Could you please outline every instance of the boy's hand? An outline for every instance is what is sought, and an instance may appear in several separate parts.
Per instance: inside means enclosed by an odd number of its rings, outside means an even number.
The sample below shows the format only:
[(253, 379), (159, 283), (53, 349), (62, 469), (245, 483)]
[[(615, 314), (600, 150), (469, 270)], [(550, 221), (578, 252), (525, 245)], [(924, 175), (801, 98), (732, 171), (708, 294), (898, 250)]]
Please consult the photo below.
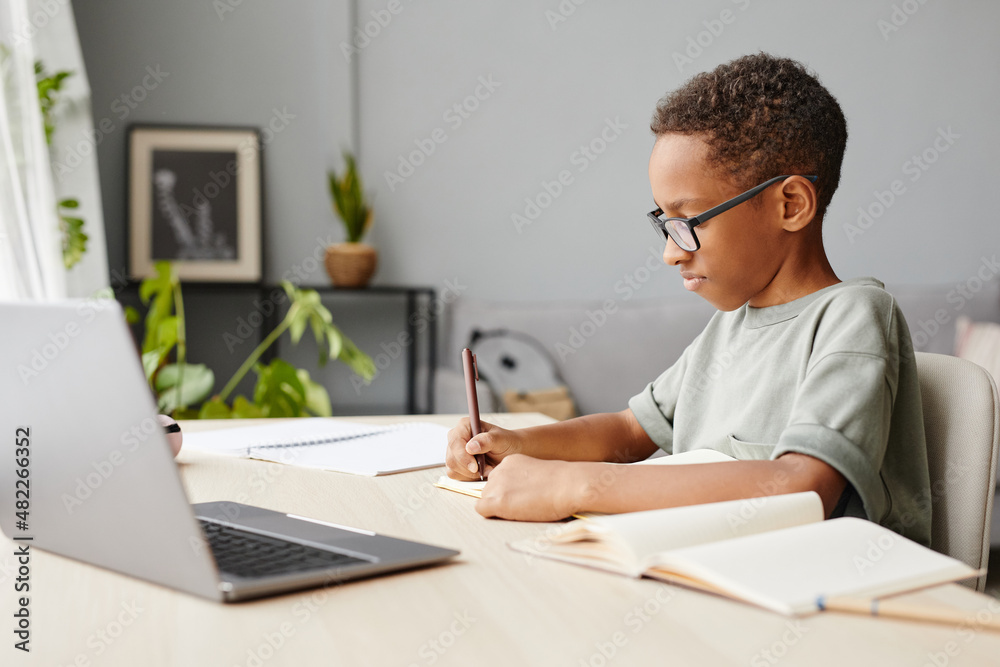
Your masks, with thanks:
[(482, 516), (525, 521), (558, 521), (576, 512), (576, 490), (580, 485), (576, 480), (583, 472), (584, 463), (539, 459), (521, 454), (512, 454), (500, 461), (491, 474), (484, 488), (482, 497), (476, 504), (475, 508)]
[(516, 431), (510, 430), (485, 422), (481, 421), (482, 432), (473, 439), (468, 417), (461, 419), (458, 425), (448, 432), (446, 458), (447, 473), (450, 478), (466, 481), (475, 481), (480, 479), (476, 454), (486, 454), (485, 478), (501, 460), (512, 454), (522, 452), (522, 436)]

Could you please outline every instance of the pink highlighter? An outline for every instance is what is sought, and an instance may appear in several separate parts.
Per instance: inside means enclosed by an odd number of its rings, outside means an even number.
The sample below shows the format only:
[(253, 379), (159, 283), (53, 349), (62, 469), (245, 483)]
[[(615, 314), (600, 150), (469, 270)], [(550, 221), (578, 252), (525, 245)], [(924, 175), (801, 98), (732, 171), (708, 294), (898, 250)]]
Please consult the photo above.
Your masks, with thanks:
[[(469, 348), (463, 348), (462, 357), (470, 423), (471, 430), (473, 437), (481, 433), (481, 426), (476, 386), (475, 382), (479, 379), (478, 374), (478, 369), (475, 356)], [(484, 480), (485, 464), (485, 454), (478, 454), (476, 458), (478, 465), (480, 480)]]

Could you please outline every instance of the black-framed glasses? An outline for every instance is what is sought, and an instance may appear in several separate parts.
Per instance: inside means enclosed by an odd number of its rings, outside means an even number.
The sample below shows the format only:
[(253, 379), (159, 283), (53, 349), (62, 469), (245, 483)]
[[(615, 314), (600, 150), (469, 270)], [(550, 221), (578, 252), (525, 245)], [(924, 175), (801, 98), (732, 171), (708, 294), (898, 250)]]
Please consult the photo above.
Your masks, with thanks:
[[(773, 178), (739, 195), (700, 214), (689, 218), (669, 217), (661, 217), (665, 214), (660, 207), (647, 214), (654, 229), (665, 243), (671, 238), (681, 249), (688, 251), (695, 251), (700, 249), (700, 243), (693, 228), (712, 218), (750, 199), (768, 187), (778, 182), (791, 177), (791, 175), (781, 175)], [(819, 176), (803, 176), (815, 183)]]

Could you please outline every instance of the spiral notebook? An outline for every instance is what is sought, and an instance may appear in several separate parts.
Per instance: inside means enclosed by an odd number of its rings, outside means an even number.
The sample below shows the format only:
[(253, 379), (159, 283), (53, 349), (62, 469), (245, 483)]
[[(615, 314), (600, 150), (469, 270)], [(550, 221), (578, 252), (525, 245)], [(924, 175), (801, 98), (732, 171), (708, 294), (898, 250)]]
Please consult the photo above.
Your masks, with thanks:
[(269, 424), (198, 432), (184, 435), (183, 449), (193, 450), (367, 476), (376, 476), (435, 467), (444, 465), (447, 428), (436, 424), (415, 422), (381, 425), (339, 421), (322, 418), (302, 418)]

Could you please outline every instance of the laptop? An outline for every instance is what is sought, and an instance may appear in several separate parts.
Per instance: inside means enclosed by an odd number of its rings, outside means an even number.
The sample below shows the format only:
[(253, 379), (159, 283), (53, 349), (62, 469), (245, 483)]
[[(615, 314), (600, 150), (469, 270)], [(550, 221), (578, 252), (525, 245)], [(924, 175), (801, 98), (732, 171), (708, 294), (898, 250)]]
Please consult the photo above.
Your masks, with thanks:
[(459, 551), (376, 534), (369, 531), (225, 500), (189, 505), (163, 429), (155, 419), (157, 409), (120, 306), (114, 300), (70, 300), (50, 303), (0, 303), (0, 353), (4, 361), (0, 377), (0, 433), (5, 443), (0, 471), (0, 529), (18, 545), (38, 548), (213, 600), (234, 602), (440, 563), (456, 556)]

